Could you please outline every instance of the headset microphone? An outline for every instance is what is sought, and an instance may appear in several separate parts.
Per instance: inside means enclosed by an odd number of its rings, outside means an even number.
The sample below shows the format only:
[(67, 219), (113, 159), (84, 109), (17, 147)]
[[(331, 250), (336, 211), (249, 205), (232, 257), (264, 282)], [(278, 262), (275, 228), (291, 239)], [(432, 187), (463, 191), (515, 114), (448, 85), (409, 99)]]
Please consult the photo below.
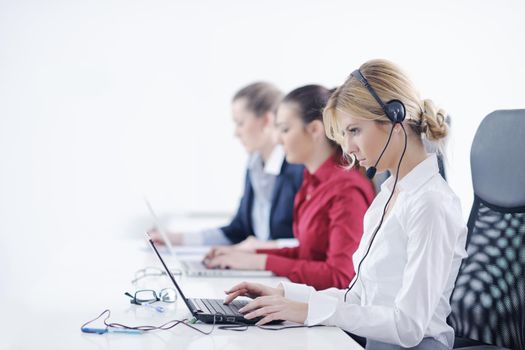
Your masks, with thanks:
[(375, 175), (377, 170), (375, 166), (371, 167), (366, 170), (366, 177), (371, 180), (372, 180)]
[(404, 104), (398, 100), (392, 100), (384, 103), (372, 87), (368, 81), (363, 75), (359, 69), (358, 69), (350, 74), (362, 83), (381, 107), (387, 117), (392, 123), (392, 127), (387, 141), (382, 151), (375, 164), (371, 167), (366, 170), (366, 175), (369, 179), (373, 179), (376, 173), (378, 164), (390, 142), (393, 131), (396, 124), (401, 124), (405, 118), (406, 112)]

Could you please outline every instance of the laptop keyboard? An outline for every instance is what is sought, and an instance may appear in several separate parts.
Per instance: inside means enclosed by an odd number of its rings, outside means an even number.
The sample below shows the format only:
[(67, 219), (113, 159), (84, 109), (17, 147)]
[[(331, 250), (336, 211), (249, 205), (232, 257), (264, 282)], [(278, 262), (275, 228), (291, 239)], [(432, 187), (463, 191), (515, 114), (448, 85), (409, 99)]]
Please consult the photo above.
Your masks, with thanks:
[(227, 305), (223, 304), (223, 301), (218, 299), (191, 299), (197, 307), (203, 311), (207, 311), (212, 314), (232, 315), (243, 316), (238, 310), (248, 304), (248, 301), (244, 300), (235, 300)]

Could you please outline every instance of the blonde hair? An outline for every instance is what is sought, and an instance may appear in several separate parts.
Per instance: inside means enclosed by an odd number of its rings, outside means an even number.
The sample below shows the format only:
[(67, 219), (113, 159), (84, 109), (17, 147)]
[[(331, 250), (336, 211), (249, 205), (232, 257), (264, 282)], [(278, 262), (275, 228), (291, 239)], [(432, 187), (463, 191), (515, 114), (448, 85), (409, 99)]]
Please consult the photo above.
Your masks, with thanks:
[[(405, 105), (406, 113), (404, 124), (409, 126), (414, 133), (424, 139), (438, 143), (437, 148), (442, 153), (444, 148), (441, 141), (448, 135), (448, 127), (445, 121), (447, 112), (437, 107), (430, 99), (421, 100), (417, 91), (404, 72), (391, 62), (383, 59), (375, 59), (366, 62), (359, 68), (362, 74), (385, 103), (394, 99), (400, 100)], [(337, 88), (328, 101), (323, 113), (323, 120), (327, 137), (344, 146), (343, 130), (338, 122), (337, 112), (345, 112), (357, 118), (372, 120), (382, 123), (390, 123), (381, 107), (362, 83), (351, 75), (341, 86)]]

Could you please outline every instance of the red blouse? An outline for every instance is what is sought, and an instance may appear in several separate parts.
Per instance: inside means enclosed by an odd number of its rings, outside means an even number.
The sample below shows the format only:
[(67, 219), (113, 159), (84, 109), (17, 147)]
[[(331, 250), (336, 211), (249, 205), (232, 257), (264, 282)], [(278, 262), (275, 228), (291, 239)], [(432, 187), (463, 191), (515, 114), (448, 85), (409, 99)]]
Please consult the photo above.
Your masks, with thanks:
[(374, 197), (373, 184), (356, 170), (344, 170), (338, 161), (341, 156), (339, 152), (335, 156), (328, 159), (311, 175), (305, 168), (303, 184), (295, 196), (293, 230), (295, 238), (299, 241), (299, 246), (292, 248), (270, 249), (258, 249), (257, 253), (268, 254), (265, 268), (280, 276), (285, 276), (293, 282), (304, 283), (312, 286), (318, 290), (334, 287), (341, 288), (346, 288), (355, 274), (352, 260), (352, 256), (359, 244), (363, 230), (363, 217)]

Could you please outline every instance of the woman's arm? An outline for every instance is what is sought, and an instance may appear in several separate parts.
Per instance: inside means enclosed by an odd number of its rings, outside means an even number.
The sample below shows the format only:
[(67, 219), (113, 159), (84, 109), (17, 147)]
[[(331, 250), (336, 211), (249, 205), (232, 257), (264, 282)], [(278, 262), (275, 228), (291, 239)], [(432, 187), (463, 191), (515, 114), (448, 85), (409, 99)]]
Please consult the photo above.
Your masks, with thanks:
[(364, 215), (368, 207), (366, 200), (360, 191), (354, 187), (349, 187), (331, 200), (328, 209), (328, 225), (323, 231), (313, 233), (321, 236), (319, 240), (327, 248), (325, 260), (314, 260), (314, 257), (299, 259), (298, 253), (300, 248), (291, 248), (268, 251), (261, 251), (267, 253), (266, 269), (272, 271), (278, 275), (288, 277), (291, 281), (310, 285), (317, 289), (326, 289), (332, 287), (345, 288), (355, 274), (352, 259), (353, 254), (359, 244), (362, 234), (363, 228), (362, 224)]

